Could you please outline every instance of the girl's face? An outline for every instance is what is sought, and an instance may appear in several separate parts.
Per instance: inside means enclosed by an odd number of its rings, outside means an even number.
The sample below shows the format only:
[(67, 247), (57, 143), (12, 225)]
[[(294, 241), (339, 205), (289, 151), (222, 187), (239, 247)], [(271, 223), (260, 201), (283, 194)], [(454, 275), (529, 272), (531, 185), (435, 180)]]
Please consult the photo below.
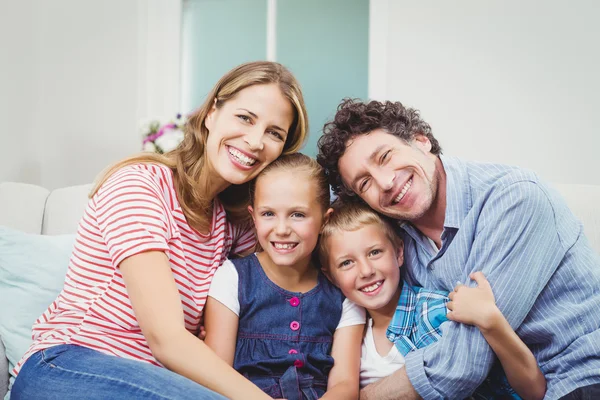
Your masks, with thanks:
[(216, 184), (221, 190), (231, 184), (241, 184), (249, 181), (258, 175), (261, 170), (281, 155), (289, 130), (294, 118), (294, 111), (289, 100), (285, 98), (277, 84), (262, 84), (248, 87), (240, 91), (231, 99), (227, 101), (218, 109), (215, 105), (205, 119), (205, 125), (209, 132), (206, 145), (207, 157)]
[(398, 290), (400, 279), (400, 267), (403, 262), (403, 248), (396, 249), (385, 233), (383, 228), (375, 224), (370, 224), (354, 231), (340, 231), (327, 238), (328, 254), (328, 264), (326, 270), (334, 283), (338, 286), (346, 297), (355, 303), (369, 310), (378, 310), (388, 305)]
[(265, 175), (258, 178), (255, 189), (254, 206), (248, 207), (254, 221), (259, 243), (275, 265), (282, 267), (289, 266), (294, 267), (310, 261), (311, 253), (315, 249), (325, 213), (318, 201), (316, 185), (312, 179), (305, 173), (283, 169), (269, 172)]

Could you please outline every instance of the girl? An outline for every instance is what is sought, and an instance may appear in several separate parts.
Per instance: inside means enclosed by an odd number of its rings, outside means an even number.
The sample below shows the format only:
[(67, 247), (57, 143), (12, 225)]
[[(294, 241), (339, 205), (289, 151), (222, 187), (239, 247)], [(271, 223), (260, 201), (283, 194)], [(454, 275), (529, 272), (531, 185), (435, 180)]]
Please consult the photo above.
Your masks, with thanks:
[(449, 319), (478, 327), (500, 360), (506, 377), (498, 366), (491, 370), (490, 377), (477, 390), (473, 396), (477, 399), (494, 399), (519, 398), (516, 393), (526, 399), (542, 399), (545, 393), (546, 382), (531, 351), (517, 336), (495, 304), (494, 297), (489, 284), (480, 271), (471, 276), (479, 286), (471, 289), (459, 284), (447, 298), (447, 292), (435, 291), (410, 286), (401, 280), (400, 267), (403, 262), (403, 242), (395, 233), (389, 223), (366, 205), (347, 204), (336, 208), (323, 229), (319, 249), (319, 254), (326, 273), (350, 300), (367, 309), (370, 317), (363, 342), (361, 361), (361, 387), (371, 384), (404, 366), (404, 356), (413, 349), (425, 347), (436, 341), (442, 333), (440, 325)]
[(253, 219), (262, 251), (241, 259), (225, 262), (217, 272), (209, 292), (205, 318), (206, 342), (218, 355), (271, 396), (290, 400), (326, 398), (358, 399), (358, 382), (361, 338), (365, 319), (364, 311), (347, 301), (311, 261), (320, 230), (329, 213), (329, 188), (324, 171), (314, 160), (300, 153), (280, 158), (264, 170), (257, 179), (251, 194), (251, 204), (248, 208)]
[(305, 107), (298, 83), (287, 69), (277, 63), (255, 62), (238, 66), (221, 78), (204, 103), (190, 118), (183, 141), (177, 149), (165, 155), (145, 154), (121, 161), (106, 172), (94, 189), (79, 228), (63, 291), (33, 326), (34, 343), (15, 369), (18, 374), (12, 390), (12, 399), (28, 399), (43, 396), (64, 399), (150, 398), (173, 399), (221, 399), (213, 390), (232, 399), (266, 398), (264, 393), (216, 356), (197, 336), (209, 285), (215, 271), (230, 252), (246, 252), (255, 245), (254, 235), (240, 212), (249, 204), (245, 185), (281, 154), (296, 152), (305, 141), (307, 128)]

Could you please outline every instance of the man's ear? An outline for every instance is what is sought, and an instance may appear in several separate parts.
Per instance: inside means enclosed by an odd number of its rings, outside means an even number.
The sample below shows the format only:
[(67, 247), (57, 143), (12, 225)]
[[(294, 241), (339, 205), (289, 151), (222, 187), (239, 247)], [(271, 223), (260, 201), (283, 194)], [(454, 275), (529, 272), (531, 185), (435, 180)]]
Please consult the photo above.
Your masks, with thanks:
[(416, 146), (426, 153), (430, 153), (431, 151), (432, 145), (428, 137), (422, 134), (418, 134), (414, 137), (413, 142), (415, 146)]
[(204, 124), (209, 131), (211, 132), (214, 121), (215, 113), (217, 109), (216, 105), (217, 103), (217, 99), (215, 98), (212, 106), (207, 115), (205, 119)]
[(404, 242), (402, 241), (400, 241), (397, 250), (397, 255), (398, 265), (401, 266), (403, 265), (404, 259)]

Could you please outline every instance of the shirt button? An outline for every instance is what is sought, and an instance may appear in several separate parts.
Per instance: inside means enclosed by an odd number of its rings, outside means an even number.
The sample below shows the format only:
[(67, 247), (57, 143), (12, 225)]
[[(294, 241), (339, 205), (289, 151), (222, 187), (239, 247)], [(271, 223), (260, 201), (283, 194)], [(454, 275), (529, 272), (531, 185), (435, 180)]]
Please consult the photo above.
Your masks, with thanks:
[(300, 327), (300, 326), (299, 322), (295, 321), (292, 321), (290, 324), (290, 329), (294, 331), (297, 331)]
[(294, 362), (294, 366), (298, 368), (302, 368), (304, 365), (303, 361), (299, 360), (295, 360)]
[(296, 354), (299, 352), (295, 349), (290, 349), (288, 352), (288, 354)]
[(289, 301), (291, 306), (296, 307), (300, 304), (300, 301), (298, 297), (292, 297)]

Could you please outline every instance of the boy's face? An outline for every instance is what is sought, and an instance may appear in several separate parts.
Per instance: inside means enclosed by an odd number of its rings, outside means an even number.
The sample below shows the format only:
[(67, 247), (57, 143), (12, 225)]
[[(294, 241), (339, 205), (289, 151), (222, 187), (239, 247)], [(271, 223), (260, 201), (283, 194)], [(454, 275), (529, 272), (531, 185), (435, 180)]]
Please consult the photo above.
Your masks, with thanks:
[(338, 286), (346, 297), (355, 303), (369, 310), (377, 310), (388, 305), (394, 296), (398, 288), (400, 279), (400, 267), (403, 262), (403, 247), (396, 249), (385, 233), (384, 229), (380, 225), (370, 224), (355, 231), (339, 231), (327, 239), (327, 244), (329, 255), (326, 269), (334, 283)]

